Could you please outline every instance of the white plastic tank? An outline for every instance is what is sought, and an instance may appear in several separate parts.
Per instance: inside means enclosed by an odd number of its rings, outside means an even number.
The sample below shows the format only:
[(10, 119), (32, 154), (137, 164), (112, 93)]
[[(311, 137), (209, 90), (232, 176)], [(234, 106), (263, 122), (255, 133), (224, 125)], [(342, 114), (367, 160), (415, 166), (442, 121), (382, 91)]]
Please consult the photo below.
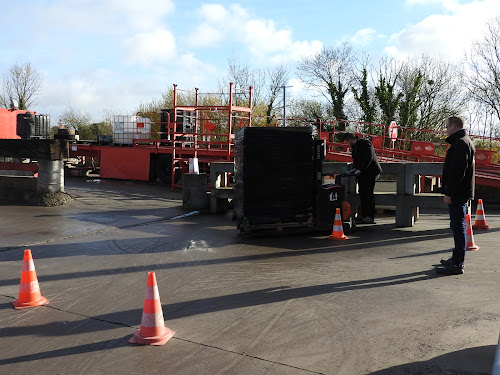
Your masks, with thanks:
[(149, 118), (132, 115), (115, 115), (113, 118), (112, 128), (113, 126), (113, 143), (124, 144), (132, 144), (134, 139), (149, 139), (151, 131), (151, 121)]

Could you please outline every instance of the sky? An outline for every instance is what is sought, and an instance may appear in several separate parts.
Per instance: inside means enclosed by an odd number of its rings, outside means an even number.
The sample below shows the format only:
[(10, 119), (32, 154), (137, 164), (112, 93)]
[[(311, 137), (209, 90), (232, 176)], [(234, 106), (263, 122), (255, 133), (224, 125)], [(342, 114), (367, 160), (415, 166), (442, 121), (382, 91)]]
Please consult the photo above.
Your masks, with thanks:
[(35, 105), (29, 109), (51, 116), (52, 125), (56, 125), (60, 114), (70, 107), (91, 115), (93, 121), (101, 121), (108, 114), (132, 114), (139, 105), (160, 96), (176, 83), (180, 89), (193, 90), (196, 86), (202, 93), (216, 90), (228, 67), (229, 58), (254, 68), (269, 68), (281, 64), (290, 68), (291, 95), (301, 95), (305, 89), (298, 79), (295, 70), (297, 62), (318, 52), (324, 47), (336, 46), (348, 39), (355, 49), (368, 53), (373, 59), (383, 55), (398, 58), (427, 54), (457, 61), (469, 52), (472, 41), (480, 39), (487, 21), (500, 14), (500, 0), (359, 0), (275, 1), (271, 0), (211, 1), (177, 0), (22, 0), (14, 2), (3, 0), (0, 12), (0, 76), (4, 76), (14, 64), (29, 62), (42, 75), (43, 85)]

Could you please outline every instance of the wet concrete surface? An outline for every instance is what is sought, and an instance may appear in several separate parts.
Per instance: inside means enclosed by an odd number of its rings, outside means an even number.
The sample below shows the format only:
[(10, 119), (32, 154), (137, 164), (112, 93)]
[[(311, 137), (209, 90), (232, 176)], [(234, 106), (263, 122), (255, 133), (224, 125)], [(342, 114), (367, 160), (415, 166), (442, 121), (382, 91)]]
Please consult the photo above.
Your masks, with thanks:
[[(393, 216), (377, 218), (377, 224), (360, 227), (347, 241), (331, 241), (326, 232), (267, 237), (240, 236), (230, 213), (219, 215), (201, 214), (182, 218), (182, 195), (163, 185), (69, 178), (66, 182), (66, 191), (75, 198), (71, 204), (57, 207), (0, 206), (0, 374), (409, 374), (486, 374), (491, 372), (500, 326), (500, 273), (498, 264), (500, 212), (485, 210), (490, 230), (473, 233), (479, 251), (467, 253), (465, 275), (437, 277), (432, 267), (442, 258), (449, 258), (452, 242), (447, 213), (443, 208), (423, 214), (415, 227), (395, 228)], [(177, 333), (164, 347), (136, 346), (126, 342), (140, 325), (148, 271), (155, 271), (166, 325)], [(23, 253), (27, 247), (32, 251), (42, 294), (49, 299), (50, 305), (24, 310), (13, 310), (11, 303), (18, 295)]]

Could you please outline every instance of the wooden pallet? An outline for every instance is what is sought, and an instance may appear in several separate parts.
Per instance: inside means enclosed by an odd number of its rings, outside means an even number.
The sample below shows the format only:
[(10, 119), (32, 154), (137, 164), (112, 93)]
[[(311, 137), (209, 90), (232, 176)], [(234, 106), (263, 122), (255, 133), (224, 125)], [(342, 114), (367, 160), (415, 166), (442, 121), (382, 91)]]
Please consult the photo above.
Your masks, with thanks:
[(315, 229), (313, 222), (291, 222), (287, 223), (279, 222), (263, 224), (248, 224), (244, 225), (238, 224), (238, 228), (241, 233), (264, 234), (277, 234), (292, 233), (306, 231), (310, 231)]

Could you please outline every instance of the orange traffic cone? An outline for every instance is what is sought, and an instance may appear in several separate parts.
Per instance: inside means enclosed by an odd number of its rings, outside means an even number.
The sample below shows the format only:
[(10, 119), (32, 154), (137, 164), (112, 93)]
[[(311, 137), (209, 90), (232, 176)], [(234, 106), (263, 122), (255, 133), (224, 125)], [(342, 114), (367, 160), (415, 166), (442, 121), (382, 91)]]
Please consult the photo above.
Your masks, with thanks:
[(478, 204), (475, 217), (475, 221), (472, 227), (474, 229), (484, 230), (489, 229), (489, 225), (486, 222), (483, 205), (482, 199), (478, 199)]
[(344, 240), (348, 239), (348, 237), (344, 235), (343, 230), (342, 221), (340, 212), (340, 208), (336, 208), (336, 212), (334, 220), (333, 228), (332, 233), (330, 236), (330, 239), (339, 240)]
[(130, 343), (145, 345), (154, 345), (158, 346), (163, 345), (176, 333), (165, 326), (163, 315), (155, 274), (154, 272), (149, 272), (148, 277), (142, 317), (140, 329), (136, 331), (132, 338), (128, 339)]
[(468, 214), (467, 213), (465, 218), (466, 224), (466, 231), (467, 235), (466, 250), (469, 251), (474, 251), (479, 249), (479, 245), (478, 247), (474, 242), (473, 233), (471, 226), (471, 222), (470, 215)]
[(33, 260), (30, 248), (24, 251), (23, 265), (18, 299), (12, 302), (15, 309), (20, 309), (39, 306), (48, 304), (49, 302), (45, 297), (41, 296), (39, 285)]

